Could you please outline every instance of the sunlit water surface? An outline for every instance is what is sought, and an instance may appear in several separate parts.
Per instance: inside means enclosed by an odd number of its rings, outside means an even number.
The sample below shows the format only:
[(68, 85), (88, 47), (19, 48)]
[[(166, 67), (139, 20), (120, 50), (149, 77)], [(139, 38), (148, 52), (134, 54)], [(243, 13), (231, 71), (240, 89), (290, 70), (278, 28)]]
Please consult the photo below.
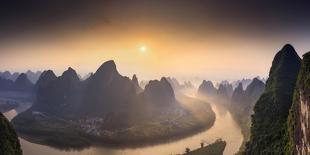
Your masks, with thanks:
[[(201, 142), (211, 143), (215, 141), (216, 139), (221, 138), (227, 142), (227, 145), (224, 152), (224, 155), (231, 155), (237, 152), (242, 142), (243, 138), (240, 128), (233, 119), (229, 111), (227, 111), (224, 107), (220, 106), (215, 103), (211, 103), (212, 108), (216, 115), (216, 120), (214, 124), (210, 129), (192, 136), (175, 141), (149, 146), (145, 146), (137, 148), (127, 148), (119, 149), (121, 148), (98, 147), (91, 147), (86, 149), (73, 151), (65, 151), (56, 149), (48, 146), (32, 143), (21, 138), (20, 139), (21, 144), (24, 155), (84, 155), (166, 155), (184, 153), (185, 148), (195, 149), (199, 147)], [(17, 108), (7, 112), (3, 114), (10, 120), (14, 117), (19, 113), (30, 107), (30, 103), (26, 103)]]

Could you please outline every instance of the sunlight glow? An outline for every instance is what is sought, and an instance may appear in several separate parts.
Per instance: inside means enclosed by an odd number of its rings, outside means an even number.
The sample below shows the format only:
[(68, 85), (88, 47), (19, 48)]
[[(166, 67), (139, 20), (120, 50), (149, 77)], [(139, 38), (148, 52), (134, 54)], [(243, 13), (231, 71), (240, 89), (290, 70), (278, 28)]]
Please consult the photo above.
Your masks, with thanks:
[(140, 53), (145, 53), (147, 51), (147, 47), (144, 45), (142, 46), (140, 46), (139, 49)]

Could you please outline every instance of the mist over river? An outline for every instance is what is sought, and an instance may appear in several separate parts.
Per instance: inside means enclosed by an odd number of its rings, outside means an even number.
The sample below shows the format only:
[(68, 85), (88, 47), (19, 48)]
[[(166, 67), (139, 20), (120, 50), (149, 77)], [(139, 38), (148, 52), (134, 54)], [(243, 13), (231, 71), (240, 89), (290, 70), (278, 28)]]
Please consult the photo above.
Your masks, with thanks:
[[(166, 155), (184, 153), (186, 147), (192, 150), (200, 147), (200, 142), (211, 143), (215, 141), (216, 139), (221, 138), (227, 142), (226, 149), (225, 147), (224, 155), (231, 155), (237, 152), (243, 140), (243, 137), (241, 133), (241, 129), (232, 117), (230, 113), (226, 108), (215, 103), (210, 103), (212, 108), (216, 115), (216, 120), (213, 126), (209, 129), (204, 131), (182, 139), (167, 142), (149, 146), (145, 146), (134, 148), (112, 148), (101, 146), (94, 146), (81, 150), (71, 150), (67, 151), (61, 150), (47, 146), (38, 144), (32, 143), (20, 137), (20, 141), (23, 152), (24, 155), (86, 155)], [(17, 108), (7, 112), (3, 114), (10, 120), (16, 116), (19, 113), (25, 110), (31, 106), (31, 103), (27, 103), (23, 102)]]

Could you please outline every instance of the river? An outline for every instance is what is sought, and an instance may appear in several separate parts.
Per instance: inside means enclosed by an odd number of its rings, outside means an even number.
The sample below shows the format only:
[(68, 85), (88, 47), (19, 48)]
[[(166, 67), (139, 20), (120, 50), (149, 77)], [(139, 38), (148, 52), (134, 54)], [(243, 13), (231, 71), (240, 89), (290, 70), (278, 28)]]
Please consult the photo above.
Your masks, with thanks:
[[(216, 139), (221, 138), (227, 142), (227, 145), (224, 151), (224, 155), (232, 155), (237, 152), (243, 140), (240, 127), (238, 125), (234, 120), (231, 115), (229, 111), (225, 108), (214, 103), (211, 103), (211, 106), (216, 115), (216, 120), (213, 126), (209, 129), (205, 131), (196, 134), (189, 137), (178, 140), (150, 146), (145, 146), (138, 148), (127, 148), (119, 149), (121, 148), (98, 147), (90, 147), (86, 149), (80, 150), (63, 151), (58, 149), (43, 145), (32, 143), (21, 138), (20, 139), (21, 146), (23, 151), (24, 155), (84, 155), (166, 155), (184, 153), (186, 147), (192, 150), (200, 147), (200, 142), (213, 143)], [(21, 103), (19, 107), (3, 114), (10, 120), (13, 118), (19, 113), (25, 110), (31, 106), (31, 103)]]

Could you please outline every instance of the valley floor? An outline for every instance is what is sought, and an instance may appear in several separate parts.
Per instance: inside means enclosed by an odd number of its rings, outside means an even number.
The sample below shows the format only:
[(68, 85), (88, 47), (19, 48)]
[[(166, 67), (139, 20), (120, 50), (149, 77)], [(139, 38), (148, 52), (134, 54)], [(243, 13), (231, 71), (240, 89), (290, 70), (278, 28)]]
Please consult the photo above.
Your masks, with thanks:
[(220, 139), (217, 139), (219, 140), (215, 140), (217, 141), (213, 143), (204, 147), (202, 147), (198, 149), (191, 151), (188, 152), (182, 155), (223, 155), (224, 150), (226, 146), (226, 142)]
[(97, 145), (127, 146), (132, 147), (155, 143), (159, 143), (164, 141), (182, 138), (210, 128), (215, 121), (215, 114), (209, 104), (202, 101), (188, 98), (186, 101), (191, 103), (186, 105), (192, 105), (189, 107), (182, 107), (187, 110), (177, 109), (171, 109), (162, 113), (158, 119), (117, 130), (103, 129), (99, 124), (103, 123), (105, 118), (91, 118), (75, 120), (69, 120), (40, 112), (29, 110), (19, 115), (13, 119), (13, 124), (20, 135), (30, 141), (37, 143), (53, 146), (61, 149), (74, 148), (81, 148), (96, 144)]

